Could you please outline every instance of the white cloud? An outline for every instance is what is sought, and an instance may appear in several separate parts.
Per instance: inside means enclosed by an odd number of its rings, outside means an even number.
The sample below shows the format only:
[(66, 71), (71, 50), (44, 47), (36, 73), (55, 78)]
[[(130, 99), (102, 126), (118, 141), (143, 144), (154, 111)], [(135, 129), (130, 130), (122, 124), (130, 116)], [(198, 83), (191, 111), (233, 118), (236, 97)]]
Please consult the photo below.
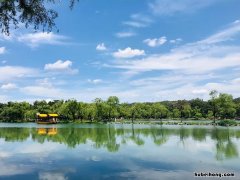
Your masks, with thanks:
[(20, 89), (21, 92), (29, 96), (30, 95), (38, 97), (50, 98), (55, 99), (64, 98), (65, 96), (65, 95), (62, 91), (62, 90), (52, 87), (44, 87), (40, 85), (36, 85), (38, 86), (27, 86)]
[(150, 25), (153, 21), (151, 18), (142, 14), (133, 14), (130, 16), (130, 20), (129, 21), (125, 21), (121, 23), (124, 25), (125, 25), (137, 28), (146, 27)]
[(165, 44), (167, 42), (167, 38), (164, 36), (163, 36), (159, 38), (149, 39), (145, 39), (143, 42), (147, 44), (148, 46), (153, 47), (159, 46)]
[(178, 39), (173, 39), (169, 41), (170, 43), (175, 44), (179, 43), (183, 40), (180, 38), (176, 38)]
[(3, 151), (0, 151), (0, 158), (7, 158), (11, 156), (11, 153)]
[(139, 14), (133, 14), (131, 15), (131, 19), (137, 21), (148, 23), (152, 23), (153, 22), (152, 18), (151, 18), (148, 16), (138, 13)]
[(113, 53), (113, 56), (116, 58), (132, 58), (132, 57), (145, 55), (145, 51), (144, 50), (134, 49), (133, 49), (129, 47), (126, 47), (128, 48), (121, 50), (122, 49), (118, 49), (118, 51)]
[(26, 77), (32, 76), (36, 74), (37, 72), (37, 70), (30, 68), (23, 67), (19, 66), (0, 66), (0, 81), (13, 80), (11, 79)]
[(78, 70), (76, 69), (72, 69), (72, 61), (68, 60), (64, 61), (60, 60), (55, 61), (57, 62), (50, 64), (52, 63), (46, 64), (45, 65), (44, 70), (50, 71), (53, 72), (65, 72), (69, 73), (74, 74), (78, 73)]
[(60, 45), (65, 44), (68, 38), (64, 36), (55, 34), (52, 32), (49, 33), (45, 32), (36, 32), (38, 33), (33, 33), (20, 35), (17, 39), (20, 42), (24, 43), (33, 48), (36, 47), (37, 47), (42, 44)]
[[(225, 29), (219, 32), (200, 41), (195, 42), (186, 44), (173, 49), (169, 53), (154, 55), (150, 55), (145, 58), (141, 59), (137, 59), (130, 61), (115, 61), (115, 67), (124, 69), (129, 70), (138, 71), (145, 72), (143, 71), (162, 70), (174, 70), (180, 71), (187, 74), (191, 73), (193, 74), (202, 73), (206, 73), (219, 70), (226, 68), (240, 67), (240, 46), (234, 45), (236, 46), (231, 45), (219, 44), (220, 42), (224, 42), (228, 40), (232, 40), (230, 42), (234, 41), (233, 37), (240, 33), (240, 23), (234, 23)], [(154, 43), (151, 45), (155, 45)]]
[[(9, 101), (9, 97), (4, 95), (0, 95), (0, 102), (5, 103), (3, 102), (8, 102)], [(1, 159), (1, 155), (0, 157)]]
[(107, 49), (104, 43), (101, 43), (97, 45), (96, 50), (103, 51), (107, 50)]
[(0, 172), (0, 176), (4, 177), (5, 176), (21, 175), (25, 174), (32, 173), (32, 167), (27, 167), (23, 165), (10, 164), (5, 162), (2, 160), (1, 159), (0, 165), (1, 167)]
[(17, 88), (16, 84), (12, 83), (6, 83), (8, 84), (3, 84), (1, 87), (1, 89), (5, 90), (9, 90), (16, 89)]
[(53, 83), (51, 82), (55, 82), (55, 78), (50, 78), (52, 79), (46, 78), (42, 78), (44, 79), (40, 79), (36, 80), (36, 82), (39, 86), (46, 87), (50, 88), (53, 87)]
[[(228, 47), (219, 47), (221, 53), (227, 53), (221, 57), (214, 56), (210, 54), (215, 53), (216, 49), (210, 49), (206, 52), (194, 52), (194, 50), (189, 47), (188, 51), (192, 51), (193, 52), (176, 51), (178, 50), (172, 52), (168, 54), (158, 55), (152, 55), (140, 60), (134, 60), (130, 62), (123, 62), (118, 61), (114, 66), (119, 68), (144, 72), (148, 71), (157, 70), (176, 70), (181, 71), (185, 73), (205, 73), (210, 72), (214, 70), (220, 70), (220, 69), (240, 66), (240, 62), (239, 57), (240, 57), (240, 53), (237, 52), (233, 53), (228, 53)], [(240, 46), (237, 50), (240, 51)]]
[(117, 36), (115, 37), (121, 38), (125, 38), (129, 37), (136, 36), (136, 33), (132, 32), (119, 32), (115, 34)]
[(240, 21), (236, 20), (238, 21), (235, 21), (228, 26), (228, 27), (223, 30), (219, 31), (219, 32), (214, 34), (203, 40), (198, 42), (198, 43), (203, 44), (210, 44), (221, 43), (226, 41), (233, 40), (234, 36), (239, 35), (240, 29)]
[(14, 37), (14, 33), (12, 33), (9, 35), (5, 35), (4, 33), (0, 33), (0, 41), (11, 41)]
[(6, 52), (6, 48), (4, 47), (0, 47), (0, 54), (4, 54)]
[(150, 10), (151, 10), (153, 14), (160, 15), (172, 15), (178, 13), (183, 13), (194, 12), (200, 9), (210, 6), (219, 1), (215, 0), (177, 0), (173, 1), (169, 0), (155, 0), (154, 2), (149, 4)]
[(147, 25), (141, 22), (133, 21), (124, 21), (123, 24), (126, 25), (139, 28), (142, 27), (146, 27)]
[(204, 94), (209, 93), (209, 90), (205, 89), (193, 89), (192, 92), (194, 94)]
[(140, 86), (147, 86), (145, 85), (153, 86), (157, 84), (164, 84), (164, 88), (167, 88), (178, 85), (184, 85), (189, 83), (190, 82), (194, 82), (198, 81), (215, 79), (220, 77), (222, 76), (213, 75), (213, 74), (195, 75), (187, 76), (183, 74), (177, 74), (179, 73), (174, 74), (168, 73), (163, 73), (165, 74), (157, 77), (150, 77), (134, 80), (130, 82), (131, 84), (132, 85), (137, 87)]
[[(222, 30), (202, 40), (191, 43), (181, 45), (170, 50), (169, 52), (160, 54), (148, 55), (143, 58), (136, 58), (129, 61), (113, 61), (111, 65), (106, 65), (106, 67), (113, 67), (122, 69), (121, 74), (130, 74), (132, 79), (136, 75), (150, 71), (158, 71), (160, 75), (156, 77), (141, 79), (137, 79), (128, 83), (128, 91), (135, 95), (134, 99), (140, 101), (176, 100), (177, 99), (189, 99), (199, 97), (207, 100), (209, 97), (208, 93), (213, 89), (223, 92), (233, 94), (234, 97), (240, 97), (240, 92), (237, 90), (240, 89), (240, 76), (239, 72), (240, 66), (240, 46), (237, 44), (230, 44), (240, 35), (239, 22), (234, 22)], [(148, 95), (144, 92), (153, 92)]]
[(98, 84), (103, 82), (103, 80), (101, 79), (92, 79), (94, 80), (91, 79), (86, 80), (90, 83), (94, 84)]
[(40, 172), (39, 175), (39, 180), (68, 180), (68, 178), (67, 175), (66, 177), (64, 173), (54, 172)]

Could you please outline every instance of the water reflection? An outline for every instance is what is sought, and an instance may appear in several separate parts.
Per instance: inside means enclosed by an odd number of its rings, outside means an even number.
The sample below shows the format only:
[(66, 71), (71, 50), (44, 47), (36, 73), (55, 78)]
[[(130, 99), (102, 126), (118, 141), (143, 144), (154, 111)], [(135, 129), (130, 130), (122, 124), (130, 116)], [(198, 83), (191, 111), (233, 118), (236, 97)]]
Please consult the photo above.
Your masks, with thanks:
[(37, 131), (39, 135), (56, 135), (57, 133), (57, 128), (38, 128)]
[(95, 125), (83, 128), (73, 127), (63, 127), (59, 128), (55, 127), (47, 128), (42, 127), (40, 128), (30, 128), (22, 127), (0, 128), (0, 138), (7, 142), (21, 142), (25, 141), (29, 138), (36, 142), (42, 143), (47, 142), (54, 142), (63, 144), (70, 148), (76, 148), (77, 146), (91, 142), (93, 147), (97, 149), (102, 148), (106, 148), (110, 152), (118, 152), (120, 147), (131, 142), (138, 146), (144, 146), (146, 140), (148, 141), (152, 141), (155, 145), (160, 146), (170, 141), (173, 137), (177, 137), (182, 145), (185, 146), (185, 141), (191, 139), (195, 142), (205, 142), (209, 137), (215, 144), (215, 158), (218, 160), (222, 160), (230, 158), (237, 158), (239, 155), (238, 147), (233, 139), (240, 139), (240, 129), (219, 128), (217, 127), (212, 128), (198, 127), (188, 128), (190, 127), (184, 127), (175, 128), (160, 126), (151, 126), (147, 128), (137, 128), (132, 125), (126, 126), (122, 125), (112, 125), (108, 124), (99, 126)]
[(169, 179), (193, 179), (193, 172), (235, 172), (235, 176), (240, 171), (239, 164), (239, 156), (240, 128), (197, 127), (191, 126), (171, 126), (110, 124), (100, 125), (93, 124), (89, 125), (63, 125), (45, 126), (31, 125), (31, 127), (20, 125), (0, 127), (0, 179), (88, 179), (122, 179), (126, 178), (135, 179)]

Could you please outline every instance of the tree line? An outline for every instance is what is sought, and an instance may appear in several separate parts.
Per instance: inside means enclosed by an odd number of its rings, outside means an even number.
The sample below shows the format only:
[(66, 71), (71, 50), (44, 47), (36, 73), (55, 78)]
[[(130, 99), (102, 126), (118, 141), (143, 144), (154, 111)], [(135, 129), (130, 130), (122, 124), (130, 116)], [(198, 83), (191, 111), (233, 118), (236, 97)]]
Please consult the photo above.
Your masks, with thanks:
[(82, 120), (95, 121), (110, 121), (123, 119), (126, 120), (150, 120), (173, 119), (214, 119), (214, 123), (216, 119), (232, 119), (240, 117), (240, 98), (236, 98), (234, 99), (232, 95), (224, 93), (219, 93), (215, 90), (210, 92), (210, 98), (207, 102), (198, 98), (190, 100), (164, 101), (160, 102), (128, 103), (120, 103), (119, 98), (115, 96), (111, 96), (106, 100), (102, 100), (101, 98), (97, 98), (91, 103), (80, 102), (74, 99), (64, 100), (56, 100), (48, 102), (44, 100), (32, 102), (32, 104), (27, 102), (16, 102), (0, 103), (0, 121), (5, 122), (10, 122), (21, 121), (19, 122), (35, 121), (37, 113), (58, 113), (60, 116), (60, 120), (71, 121)]

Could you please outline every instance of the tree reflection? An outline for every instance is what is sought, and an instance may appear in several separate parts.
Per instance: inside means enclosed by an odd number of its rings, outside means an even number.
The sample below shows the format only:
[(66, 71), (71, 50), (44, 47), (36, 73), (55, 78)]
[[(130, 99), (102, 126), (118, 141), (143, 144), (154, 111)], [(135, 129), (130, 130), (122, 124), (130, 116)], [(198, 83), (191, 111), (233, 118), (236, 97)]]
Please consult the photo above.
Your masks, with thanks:
[(214, 128), (214, 129), (212, 132), (212, 138), (216, 140), (216, 159), (218, 160), (222, 160), (232, 158), (237, 158), (239, 154), (238, 155), (238, 150), (236, 144), (233, 143), (232, 138), (234, 138), (234, 136), (238, 138), (238, 136), (235, 136), (240, 132), (234, 133), (228, 129), (222, 129)]
[(140, 145), (144, 145), (145, 141), (144, 143), (144, 140), (140, 137), (141, 133), (138, 129), (135, 133), (134, 123), (133, 125), (133, 122), (131, 126), (131, 131), (132, 131), (130, 136), (129, 139), (130, 139), (136, 144), (140, 146)]
[(30, 135), (30, 129), (26, 128), (0, 128), (0, 138), (2, 138), (6, 141), (8, 142), (19, 141), (25, 141)]
[(151, 130), (151, 135), (153, 139), (153, 142), (157, 145), (159, 146), (167, 142), (169, 134), (168, 136), (168, 134), (166, 130), (166, 129), (161, 126), (162, 127), (158, 128), (152, 127)]
[(91, 143), (93, 147), (97, 149), (102, 148), (106, 148), (110, 152), (118, 152), (121, 146), (122, 145), (126, 144), (130, 141), (139, 146), (144, 146), (146, 140), (153, 142), (156, 146), (162, 146), (166, 143), (174, 136), (178, 138), (183, 145), (187, 139), (192, 139), (197, 142), (203, 142), (210, 138), (215, 142), (215, 158), (218, 160), (222, 160), (232, 158), (237, 158), (239, 154), (238, 148), (234, 139), (240, 139), (240, 129), (234, 129), (220, 128), (216, 127), (212, 128), (197, 127), (191, 128), (182, 126), (177, 128), (169, 128), (162, 126), (151, 126), (147, 128), (139, 127), (136, 128), (134, 124), (130, 126), (106, 124), (108, 125), (94, 125), (87, 127), (80, 127), (82, 128), (74, 127), (52, 128), (0, 128), (0, 138), (7, 142), (20, 141), (25, 141), (29, 138), (39, 143), (43, 143), (47, 141), (55, 142), (63, 144), (70, 148), (75, 148), (81, 144)]

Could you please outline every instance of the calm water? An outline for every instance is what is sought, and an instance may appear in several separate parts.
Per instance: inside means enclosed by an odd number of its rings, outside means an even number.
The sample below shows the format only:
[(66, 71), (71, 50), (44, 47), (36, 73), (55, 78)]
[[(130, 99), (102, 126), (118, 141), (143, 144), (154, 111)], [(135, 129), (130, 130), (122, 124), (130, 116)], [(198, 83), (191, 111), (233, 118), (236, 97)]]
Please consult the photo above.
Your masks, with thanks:
[[(194, 179), (194, 172), (229, 173), (235, 173), (235, 177), (220, 178), (223, 179), (240, 179), (240, 128), (227, 128), (213, 127), (191, 126), (171, 126), (149, 125), (126, 125), (119, 124), (93, 125), (39, 125), (27, 123), (29, 124), (0, 124), (0, 179), (57, 179), (61, 180), (68, 179), (173, 179)], [(197, 176), (196, 179), (202, 179)]]

